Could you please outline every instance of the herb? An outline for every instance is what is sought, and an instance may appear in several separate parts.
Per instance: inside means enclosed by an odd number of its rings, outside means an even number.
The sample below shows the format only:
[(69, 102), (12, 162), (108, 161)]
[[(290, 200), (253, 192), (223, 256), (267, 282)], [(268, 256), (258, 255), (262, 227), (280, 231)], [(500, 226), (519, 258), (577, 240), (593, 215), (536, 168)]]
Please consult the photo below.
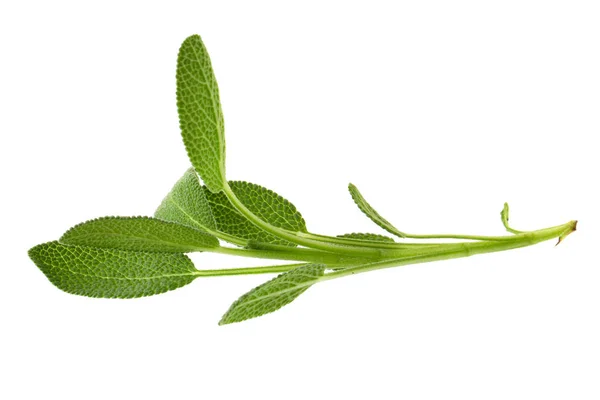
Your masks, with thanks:
[[(220, 324), (238, 322), (272, 312), (289, 303), (316, 283), (364, 272), (410, 264), (422, 263), (519, 248), (556, 238), (559, 242), (576, 229), (576, 220), (554, 227), (532, 231), (518, 231), (509, 226), (509, 209), (506, 203), (501, 213), (501, 221), (510, 235), (496, 236), (441, 234), (417, 235), (400, 231), (378, 213), (365, 199), (354, 185), (349, 185), (350, 194), (361, 211), (381, 228), (402, 239), (399, 243), (388, 236), (371, 233), (353, 233), (329, 236), (310, 233), (301, 214), (290, 202), (269, 189), (251, 183), (227, 180), (225, 170), (225, 143), (223, 115), (220, 104), (218, 87), (207, 51), (199, 36), (195, 35), (186, 39), (180, 48), (177, 65), (177, 102), (182, 135), (192, 166), (175, 185), (159, 206), (153, 217), (105, 217), (82, 223), (68, 230), (59, 240), (39, 245), (29, 250), (29, 256), (54, 285), (67, 292), (90, 297), (131, 298), (158, 294), (184, 286), (199, 277), (276, 273), (280, 275), (247, 293), (234, 302), (222, 318)], [(230, 269), (198, 270), (184, 252), (212, 252), (247, 257), (297, 261), (280, 265)], [(405, 241), (407, 239), (463, 239), (458, 242)]]

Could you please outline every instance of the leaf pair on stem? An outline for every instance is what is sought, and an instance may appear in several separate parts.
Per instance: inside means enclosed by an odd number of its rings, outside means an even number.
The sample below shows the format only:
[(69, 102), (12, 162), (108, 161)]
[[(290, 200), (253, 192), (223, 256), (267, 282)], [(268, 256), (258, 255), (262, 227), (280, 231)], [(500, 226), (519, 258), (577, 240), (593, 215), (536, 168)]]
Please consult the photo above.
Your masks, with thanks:
[[(315, 283), (373, 270), (519, 248), (554, 238), (561, 240), (576, 228), (576, 221), (545, 229), (525, 232), (512, 229), (508, 224), (508, 204), (501, 212), (502, 221), (510, 236), (490, 236), (443, 234), (421, 235), (409, 234), (398, 230), (369, 204), (354, 185), (349, 185), (350, 194), (362, 212), (380, 227), (403, 240), (399, 243), (387, 236), (371, 233), (356, 233), (329, 236), (310, 233), (300, 213), (291, 203), (274, 192), (258, 185), (226, 179), (224, 123), (218, 87), (207, 51), (199, 36), (195, 35), (186, 39), (180, 48), (177, 64), (177, 103), (183, 140), (192, 166), (175, 185), (156, 210), (154, 217), (105, 217), (82, 223), (68, 230), (59, 240), (39, 245), (29, 251), (30, 257), (54, 285), (67, 292), (91, 297), (130, 298), (154, 295), (181, 287), (200, 277), (270, 273), (283, 273), (250, 291), (234, 302), (219, 324), (238, 322), (272, 312), (291, 302)], [(185, 252), (212, 252), (237, 256), (294, 261), (279, 265), (228, 269), (196, 269)], [(435, 243), (427, 242), (406, 242), (406, 239), (464, 239), (458, 242)]]

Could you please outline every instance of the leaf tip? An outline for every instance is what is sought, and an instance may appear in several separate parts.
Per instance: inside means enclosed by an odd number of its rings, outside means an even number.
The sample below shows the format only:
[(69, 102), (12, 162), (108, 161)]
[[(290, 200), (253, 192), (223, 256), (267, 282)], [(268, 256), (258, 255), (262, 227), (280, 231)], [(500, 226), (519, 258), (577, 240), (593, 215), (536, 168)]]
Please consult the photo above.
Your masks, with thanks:
[(36, 245), (28, 250), (27, 252), (28, 256), (34, 263), (36, 262), (35, 259), (37, 256), (38, 249), (40, 245)]
[(42, 256), (43, 250), (52, 247), (58, 243), (57, 241), (53, 241), (51, 242), (50, 242), (39, 244), (33, 247), (28, 250), (28, 255), (31, 260), (39, 267), (40, 267), (39, 262), (41, 261), (40, 257)]
[(502, 209), (500, 214), (501, 218), (502, 221), (506, 228), (509, 220), (509, 206), (507, 202), (505, 202)]

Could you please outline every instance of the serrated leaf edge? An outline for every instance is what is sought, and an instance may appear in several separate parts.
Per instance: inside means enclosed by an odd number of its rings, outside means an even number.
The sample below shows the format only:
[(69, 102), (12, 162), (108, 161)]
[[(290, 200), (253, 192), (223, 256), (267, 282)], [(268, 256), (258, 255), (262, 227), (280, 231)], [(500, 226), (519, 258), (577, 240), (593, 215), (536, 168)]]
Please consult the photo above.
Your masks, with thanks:
[[(258, 184), (253, 183), (241, 180), (235, 180), (233, 181), (229, 181), (230, 184), (237, 184), (235, 183), (245, 184), (249, 186), (263, 190), (267, 192), (274, 197), (282, 200), (285, 205), (289, 207), (291, 211), (299, 216), (300, 223), (304, 229), (303, 231), (297, 231), (307, 233), (306, 222), (302, 214), (293, 203), (292, 203), (286, 198), (272, 190)], [(235, 192), (233, 188), (231, 189)]]
[[(208, 232), (197, 229), (188, 225), (181, 224), (176, 222), (148, 216), (104, 216), (91, 219), (77, 224), (68, 229), (59, 239), (57, 242), (63, 245), (72, 246), (89, 247), (99, 249), (111, 249), (123, 251), (127, 251), (145, 253), (166, 253), (177, 254), (181, 252), (176, 252), (156, 250), (157, 251), (149, 250), (140, 251), (138, 250), (127, 250), (109, 247), (105, 247), (91, 246), (65, 242), (64, 238), (74, 230), (83, 225), (97, 221), (116, 219), (140, 219), (155, 220), (167, 224), (179, 226), (196, 231), (199, 233), (216, 239), (218, 245), (211, 247), (206, 247), (207, 249), (218, 248), (219, 246), (218, 238)], [(166, 243), (180, 246), (180, 243), (163, 240)], [(113, 234), (117, 236), (128, 236), (121, 234)], [(51, 243), (52, 242), (47, 242), (43, 244)]]
[[(33, 253), (37, 248), (53, 243), (58, 243), (62, 246), (69, 247), (84, 247), (92, 248), (96, 250), (105, 251), (114, 250), (114, 251), (135, 253), (150, 254), (157, 254), (154, 252), (148, 252), (98, 248), (89, 246), (74, 245), (64, 244), (57, 241), (50, 241), (35, 246), (28, 250), (28, 256), (52, 284), (54, 286), (63, 292), (84, 297), (92, 298), (115, 299), (132, 299), (155, 296), (176, 290), (193, 282), (199, 275), (192, 271), (188, 274), (175, 274), (163, 275), (147, 278), (136, 278), (100, 277), (92, 275), (82, 274), (68, 269), (70, 274), (86, 276), (94, 278), (109, 280), (146, 280), (167, 278), (171, 276), (175, 277), (180, 276), (193, 276), (194, 278), (189, 282), (181, 286), (170, 288), (162, 292), (153, 294), (126, 297), (122, 296), (104, 296), (92, 295), (74, 290), (65, 289), (60, 287), (49, 278), (42, 268), (40, 268), (35, 260)], [(190, 262), (190, 266), (194, 266), (192, 260), (186, 255), (182, 253), (162, 253), (165, 254), (180, 255)], [(56, 267), (43, 263), (46, 265), (56, 269)]]
[[(263, 287), (268, 285), (286, 275), (297, 270), (296, 269), (283, 273), (260, 285), (255, 287), (238, 298), (229, 308), (224, 314), (219, 322), (219, 325), (223, 325), (240, 322), (268, 314), (278, 310), (278, 309), (260, 315), (248, 317), (238, 321), (225, 322), (228, 315), (241, 303), (245, 305), (254, 303), (276, 295), (280, 295), (284, 293), (293, 291), (304, 288), (308, 288), (318, 282), (319, 278), (323, 276), (324, 272), (327, 268), (327, 265), (323, 264), (312, 264), (316, 267), (320, 267), (320, 272), (319, 277), (311, 281), (304, 282), (295, 286), (274, 292), (268, 294), (255, 299), (252, 299), (248, 301), (243, 301), (247, 296)], [(288, 304), (288, 303), (282, 306), (282, 307)]]

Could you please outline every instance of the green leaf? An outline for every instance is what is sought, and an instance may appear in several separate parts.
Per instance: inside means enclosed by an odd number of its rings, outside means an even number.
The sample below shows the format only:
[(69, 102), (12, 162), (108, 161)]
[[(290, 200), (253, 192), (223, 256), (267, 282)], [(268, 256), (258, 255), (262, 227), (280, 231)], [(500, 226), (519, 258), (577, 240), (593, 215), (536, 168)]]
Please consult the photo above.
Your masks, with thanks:
[(508, 220), (509, 222), (509, 207), (508, 203), (505, 202), (503, 208), (501, 212), (501, 219), (504, 226), (507, 230), (509, 229), (509, 225)]
[[(304, 219), (292, 203), (270, 190), (255, 184), (238, 181), (230, 181), (229, 185), (234, 193), (247, 208), (261, 219), (276, 227), (292, 231), (307, 232)], [(212, 193), (205, 188), (204, 192), (210, 206), (219, 231), (238, 237), (259, 242), (296, 246), (291, 243), (266, 232), (248, 220), (238, 212), (230, 202), (224, 193)]]
[(337, 235), (337, 237), (369, 241), (390, 242), (394, 242), (394, 239), (387, 236), (377, 234), (369, 233), (348, 233), (350, 234)]
[[(175, 185), (153, 215), (157, 218), (167, 221), (175, 222), (198, 229), (205, 230), (223, 239), (239, 245), (245, 246), (249, 240), (293, 246), (295, 245), (266, 232), (249, 221), (234, 208), (224, 193), (213, 193), (201, 184), (195, 171), (190, 168)], [(228, 183), (236, 195), (251, 211), (273, 225), (294, 231), (306, 232), (306, 225), (304, 220), (293, 204), (274, 192), (261, 186), (245, 182), (233, 181)], [(241, 239), (237, 242), (234, 238)]]
[(218, 325), (230, 324), (257, 317), (275, 311), (291, 302), (315, 283), (323, 276), (326, 266), (318, 264), (309, 264), (305, 266), (299, 267), (289, 272), (284, 273), (269, 281), (253, 289), (236, 300), (222, 318)]
[(53, 284), (65, 292), (91, 297), (118, 298), (133, 298), (154, 295), (178, 288), (190, 283), (196, 278), (196, 270), (189, 258), (182, 254), (133, 252), (128, 251), (64, 245), (57, 242), (49, 242), (35, 247), (29, 250), (29, 256)]
[(389, 222), (384, 218), (369, 204), (356, 187), (356, 186), (350, 183), (349, 188), (350, 193), (354, 201), (361, 211), (374, 222), (379, 226), (389, 232), (403, 238), (407, 236), (402, 232), (397, 229)]
[(164, 199), (154, 214), (155, 217), (167, 221), (174, 222), (202, 230), (213, 231), (217, 230), (217, 225), (212, 213), (211, 208), (206, 198), (205, 193), (194, 169), (190, 168), (177, 182), (169, 193)]
[[(521, 231), (512, 228), (509, 224), (509, 207), (508, 203), (505, 202), (503, 208), (501, 212), (501, 219), (504, 226), (507, 231), (512, 233), (515, 234), (521, 234), (525, 232)], [(559, 237), (559, 244), (561, 239)]]
[(218, 192), (222, 190), (226, 182), (225, 173), (225, 151), (224, 122), (221, 107), (217, 82), (213, 72), (209, 55), (199, 35), (194, 35), (187, 38), (183, 43), (179, 51), (177, 66), (177, 103), (181, 130), (183, 139), (187, 152), (192, 164), (208, 188), (213, 192)]
[(201, 231), (182, 225), (148, 217), (104, 217), (79, 224), (70, 229), (61, 237), (60, 242), (65, 244), (138, 251), (148, 251), (181, 253), (206, 250), (219, 247), (219, 241), (213, 236)]

